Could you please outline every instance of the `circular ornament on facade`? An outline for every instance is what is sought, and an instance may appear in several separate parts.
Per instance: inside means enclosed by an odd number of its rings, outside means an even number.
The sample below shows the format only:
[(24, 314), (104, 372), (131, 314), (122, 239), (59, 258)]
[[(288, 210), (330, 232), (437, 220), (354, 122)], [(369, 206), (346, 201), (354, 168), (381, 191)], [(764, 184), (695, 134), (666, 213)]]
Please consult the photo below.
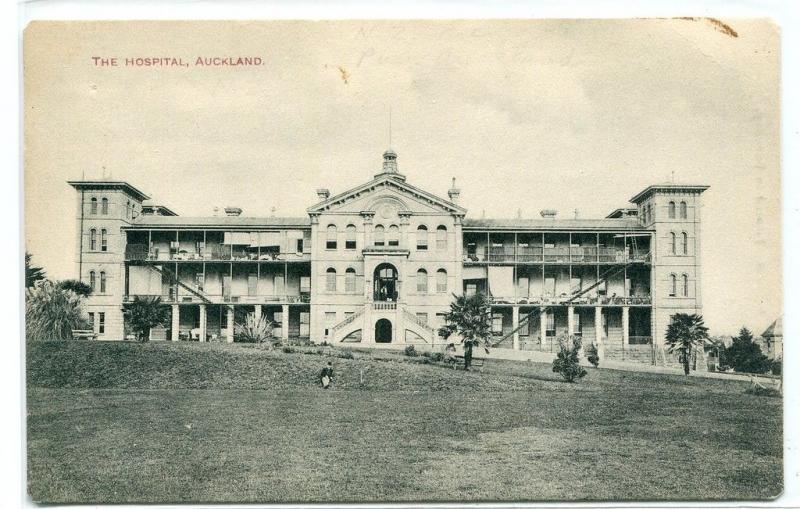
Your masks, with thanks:
[(378, 213), (379, 213), (380, 217), (387, 219), (392, 218), (395, 212), (394, 207), (393, 207), (389, 204), (383, 204), (379, 209)]

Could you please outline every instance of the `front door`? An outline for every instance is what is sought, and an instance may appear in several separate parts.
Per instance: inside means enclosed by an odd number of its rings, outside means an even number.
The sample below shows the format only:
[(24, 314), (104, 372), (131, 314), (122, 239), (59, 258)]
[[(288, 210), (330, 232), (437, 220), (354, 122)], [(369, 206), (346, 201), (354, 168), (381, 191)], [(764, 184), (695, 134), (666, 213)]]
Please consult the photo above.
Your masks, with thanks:
[(375, 329), (375, 343), (391, 343), (392, 339), (392, 324), (390, 320), (386, 319), (380, 319), (376, 322)]

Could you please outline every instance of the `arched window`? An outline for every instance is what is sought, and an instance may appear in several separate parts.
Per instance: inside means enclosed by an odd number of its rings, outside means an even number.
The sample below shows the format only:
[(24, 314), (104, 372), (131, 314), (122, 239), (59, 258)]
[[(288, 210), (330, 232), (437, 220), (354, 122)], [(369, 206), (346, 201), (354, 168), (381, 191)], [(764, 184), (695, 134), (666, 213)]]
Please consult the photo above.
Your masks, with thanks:
[(653, 208), (652, 204), (648, 204), (647, 208), (648, 212), (647, 214), (648, 218), (648, 222), (653, 222), (654, 218), (653, 213)]
[(352, 250), (356, 249), (356, 235), (357, 233), (355, 225), (350, 224), (346, 226), (346, 230), (345, 249)]
[(96, 197), (92, 197), (90, 201), (90, 214), (95, 215), (97, 214), (98, 210), (98, 202)]
[(683, 290), (683, 294), (681, 294), (685, 297), (689, 297), (689, 279), (687, 274), (683, 274), (682, 276)]
[(427, 294), (428, 290), (428, 275), (426, 269), (419, 269), (417, 272), (417, 293)]
[(674, 232), (670, 232), (671, 252), (673, 255), (678, 253), (677, 252), (676, 239), (676, 235)]
[(326, 272), (326, 292), (336, 292), (336, 270), (333, 268), (328, 268)]
[(385, 229), (383, 225), (376, 225), (374, 228), (374, 237), (373, 241), (375, 246), (385, 246)]
[(687, 256), (688, 252), (688, 236), (686, 232), (682, 232), (682, 254)]
[(388, 246), (399, 246), (399, 227), (396, 225), (389, 225), (388, 231), (387, 242)]
[(676, 216), (676, 205), (674, 201), (670, 201), (668, 205), (668, 217), (673, 220)]
[(428, 231), (426, 225), (420, 225), (417, 229), (417, 250), (428, 250)]
[(443, 225), (437, 226), (436, 237), (436, 246), (437, 250), (447, 250), (447, 228)]
[(90, 271), (89, 274), (89, 284), (93, 293), (96, 289), (96, 275), (95, 271)]
[(100, 273), (100, 293), (102, 294), (106, 293), (106, 274), (103, 270)]
[(100, 250), (104, 252), (108, 251), (107, 240), (107, 230), (105, 229), (101, 229), (100, 240)]
[(331, 250), (337, 250), (337, 227), (332, 224), (327, 226), (326, 249)]
[(355, 269), (351, 268), (347, 268), (345, 275), (345, 291), (349, 293), (356, 293), (356, 273)]
[(447, 293), (447, 273), (445, 269), (438, 269), (436, 276), (436, 289), (437, 293)]
[(680, 204), (680, 218), (683, 219), (687, 219), (687, 204), (685, 201), (681, 201)]
[(671, 274), (670, 277), (670, 291), (669, 296), (674, 297), (676, 296), (677, 292), (677, 279), (675, 274)]
[(90, 231), (90, 250), (94, 251), (95, 250), (97, 249), (97, 233), (96, 229), (92, 228)]
[(101, 203), (101, 214), (106, 215), (108, 214), (108, 199), (106, 198), (102, 198)]

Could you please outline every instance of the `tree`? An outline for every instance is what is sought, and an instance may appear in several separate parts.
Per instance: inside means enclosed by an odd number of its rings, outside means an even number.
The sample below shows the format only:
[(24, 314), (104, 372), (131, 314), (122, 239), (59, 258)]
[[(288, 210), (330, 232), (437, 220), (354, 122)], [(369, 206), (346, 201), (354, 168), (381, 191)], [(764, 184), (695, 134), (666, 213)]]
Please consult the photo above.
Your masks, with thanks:
[(89, 327), (88, 317), (84, 313), (82, 307), (82, 297), (72, 291), (59, 288), (51, 282), (44, 281), (26, 290), (26, 299), (25, 303), (26, 317), (26, 338), (30, 341), (63, 340), (72, 339), (72, 330), (81, 330)]
[(62, 280), (57, 283), (57, 287), (65, 290), (69, 290), (83, 297), (88, 297), (92, 293), (92, 289), (90, 285), (78, 280), (71, 279), (69, 280)]
[(141, 297), (137, 296), (131, 303), (123, 307), (123, 314), (128, 325), (136, 337), (137, 341), (145, 342), (149, 340), (150, 330), (154, 327), (161, 325), (165, 325), (170, 318), (169, 309), (162, 305), (161, 297)]
[(574, 336), (562, 336), (559, 340), (559, 351), (555, 359), (553, 360), (552, 371), (561, 374), (566, 381), (572, 383), (577, 378), (581, 378), (587, 374), (586, 370), (580, 365), (579, 356), (581, 345), (581, 338)]
[(263, 343), (268, 342), (272, 337), (273, 327), (273, 323), (262, 316), (256, 317), (254, 313), (248, 313), (245, 319), (244, 323), (236, 323), (234, 329), (235, 335), (235, 339), (240, 342), (257, 343)]
[(752, 333), (744, 326), (740, 331), (738, 336), (733, 338), (731, 346), (724, 349), (722, 353), (723, 358), (722, 363), (727, 367), (732, 367), (736, 372), (759, 373), (764, 373), (770, 371), (772, 367), (772, 363), (768, 357), (763, 354), (760, 347), (754, 340)]
[(680, 361), (684, 368), (685, 375), (689, 375), (691, 354), (694, 349), (703, 348), (706, 344), (710, 344), (710, 340), (708, 334), (708, 328), (704, 325), (704, 321), (701, 315), (693, 314), (678, 313), (672, 316), (672, 321), (668, 327), (666, 335), (665, 342), (670, 353), (678, 352), (680, 356)]
[(458, 334), (464, 347), (465, 370), (470, 370), (473, 348), (483, 342), (484, 347), (489, 347), (490, 331), (491, 308), (487, 297), (480, 293), (469, 296), (462, 295), (458, 296), (454, 295), (454, 300), (450, 305), (450, 310), (445, 316), (445, 325), (438, 330), (439, 336), (446, 340), (454, 333)]
[(25, 257), (26, 288), (34, 287), (37, 282), (46, 279), (46, 274), (43, 268), (37, 267), (31, 265), (32, 255), (26, 252)]

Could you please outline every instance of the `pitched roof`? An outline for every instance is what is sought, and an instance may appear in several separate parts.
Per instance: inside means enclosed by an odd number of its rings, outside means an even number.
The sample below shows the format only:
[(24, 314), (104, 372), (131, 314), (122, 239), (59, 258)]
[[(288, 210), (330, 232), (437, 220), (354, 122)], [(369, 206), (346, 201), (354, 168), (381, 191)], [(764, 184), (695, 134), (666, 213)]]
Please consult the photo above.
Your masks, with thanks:
[(463, 223), (464, 230), (479, 229), (526, 230), (603, 230), (650, 231), (641, 225), (635, 218), (603, 219), (517, 219), (465, 219)]
[(225, 229), (277, 228), (310, 228), (310, 219), (306, 217), (252, 217), (230, 216), (202, 217), (172, 216), (141, 215), (133, 225), (127, 227), (127, 229), (166, 229), (170, 228)]
[(761, 335), (763, 337), (783, 337), (782, 328), (782, 317), (778, 317)]

